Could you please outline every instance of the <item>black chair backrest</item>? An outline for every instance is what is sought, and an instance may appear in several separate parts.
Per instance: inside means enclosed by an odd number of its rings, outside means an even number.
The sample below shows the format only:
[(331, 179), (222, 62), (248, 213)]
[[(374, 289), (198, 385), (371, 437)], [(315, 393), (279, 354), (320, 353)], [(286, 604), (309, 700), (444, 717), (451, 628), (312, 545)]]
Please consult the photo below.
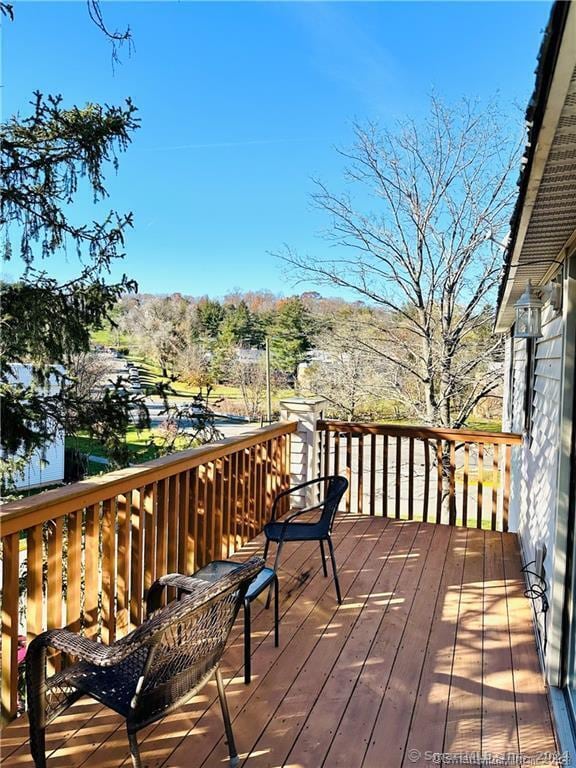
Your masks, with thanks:
[(341, 501), (348, 487), (348, 480), (340, 475), (336, 475), (318, 479), (319, 483), (327, 483), (320, 522), (321, 527), (327, 533), (331, 532), (332, 526)]

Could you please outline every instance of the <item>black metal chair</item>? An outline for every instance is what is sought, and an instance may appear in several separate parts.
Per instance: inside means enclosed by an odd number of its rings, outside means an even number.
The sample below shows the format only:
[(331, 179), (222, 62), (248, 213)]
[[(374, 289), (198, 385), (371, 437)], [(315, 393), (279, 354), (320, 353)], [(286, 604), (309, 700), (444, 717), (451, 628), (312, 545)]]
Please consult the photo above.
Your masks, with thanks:
[[(52, 630), (40, 634), (29, 646), (26, 658), (26, 677), (28, 698), (31, 752), (37, 768), (46, 768), (45, 731), (47, 725), (83, 695), (88, 695), (125, 717), (133, 768), (142, 768), (136, 734), (140, 729), (160, 719), (194, 695), (215, 675), (230, 755), (230, 766), (237, 766), (238, 760), (223, 683), (218, 665), (236, 616), (250, 584), (264, 566), (262, 558), (253, 558), (213, 583), (178, 574), (168, 574), (154, 582), (147, 597), (147, 619), (134, 631), (109, 646), (94, 641), (64, 629)], [(47, 648), (53, 648), (81, 660), (48, 678), (46, 672)], [(181, 597), (160, 608), (166, 587), (176, 589)]]
[[(324, 541), (328, 544), (331, 559), (338, 604), (342, 601), (331, 534), (334, 519), (341, 500), (348, 487), (347, 479), (338, 475), (334, 475), (315, 479), (283, 491), (274, 500), (271, 513), (271, 520), (264, 527), (266, 541), (263, 559), (267, 559), (270, 541), (278, 543), (274, 567), (276, 573), (280, 556), (283, 546), (286, 542), (319, 541), (324, 575), (328, 577), (324, 547)], [(320, 496), (324, 492), (322, 500), (315, 504), (291, 513), (281, 521), (276, 519), (278, 504), (282, 498), (304, 489), (308, 490), (318, 485)], [(321, 511), (318, 519), (312, 522), (294, 522), (299, 516), (316, 511)], [(270, 592), (268, 598), (268, 605), (270, 600)]]

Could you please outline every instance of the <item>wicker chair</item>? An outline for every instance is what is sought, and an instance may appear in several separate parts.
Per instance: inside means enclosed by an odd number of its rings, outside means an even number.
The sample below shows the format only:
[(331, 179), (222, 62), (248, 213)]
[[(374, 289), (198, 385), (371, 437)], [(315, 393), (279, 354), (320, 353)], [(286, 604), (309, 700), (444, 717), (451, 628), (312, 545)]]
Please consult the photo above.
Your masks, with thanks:
[[(28, 649), (26, 664), (31, 750), (37, 768), (46, 767), (45, 727), (82, 695), (89, 695), (125, 717), (133, 768), (142, 767), (136, 735), (141, 728), (161, 718), (193, 696), (215, 675), (229, 749), (231, 767), (237, 765), (238, 761), (223, 684), (218, 665), (236, 616), (250, 583), (263, 567), (262, 558), (252, 558), (213, 584), (178, 574), (170, 574), (159, 579), (152, 585), (147, 598), (147, 619), (129, 635), (107, 646), (63, 629), (44, 632), (33, 640)], [(53, 648), (76, 657), (79, 661), (50, 677), (46, 675), (47, 648)], [(160, 608), (166, 586), (178, 590), (180, 598)]]

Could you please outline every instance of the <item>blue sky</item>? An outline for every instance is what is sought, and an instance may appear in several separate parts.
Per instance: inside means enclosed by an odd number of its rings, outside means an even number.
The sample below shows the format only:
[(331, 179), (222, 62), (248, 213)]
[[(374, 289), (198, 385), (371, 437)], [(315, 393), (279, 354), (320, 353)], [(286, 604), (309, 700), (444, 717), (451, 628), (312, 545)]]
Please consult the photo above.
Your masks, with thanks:
[[(445, 99), (498, 96), (521, 128), (525, 106), (533, 86), (536, 58), (550, 3), (286, 2), (104, 2), (103, 9), (109, 27), (131, 26), (136, 51), (113, 70), (108, 42), (89, 20), (84, 2), (16, 2), (14, 23), (3, 25), (3, 116), (25, 113), (33, 90), (62, 94), (67, 105), (89, 101), (115, 103), (130, 95), (139, 109), (142, 125), (127, 153), (121, 155), (119, 174), (108, 173), (109, 204), (119, 211), (134, 211), (135, 227), (128, 235), (127, 256), (121, 267), (147, 292), (223, 295), (232, 288), (294, 292), (280, 262), (268, 254), (288, 243), (302, 252), (319, 253), (328, 247), (319, 234), (327, 222), (310, 204), (313, 176), (338, 189), (342, 184), (342, 162), (333, 147), (350, 145), (352, 120), (372, 119), (389, 126), (398, 118), (423, 115), (431, 90)], [(75, 257), (53, 259), (44, 266), (61, 279), (77, 272)], [(74, 214), (80, 218), (95, 215), (83, 200)], [(19, 276), (16, 262), (4, 268), (9, 277)]]

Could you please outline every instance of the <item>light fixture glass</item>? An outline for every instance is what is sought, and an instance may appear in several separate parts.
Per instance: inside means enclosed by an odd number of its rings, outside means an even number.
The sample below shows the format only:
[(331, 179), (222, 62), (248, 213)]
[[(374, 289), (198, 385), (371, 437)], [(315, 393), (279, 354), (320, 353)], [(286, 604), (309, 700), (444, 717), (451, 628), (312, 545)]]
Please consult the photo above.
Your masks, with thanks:
[(515, 304), (516, 319), (514, 333), (515, 338), (538, 338), (542, 335), (541, 328), (541, 312), (543, 303), (539, 295), (539, 291), (533, 287), (529, 279), (524, 292)]

